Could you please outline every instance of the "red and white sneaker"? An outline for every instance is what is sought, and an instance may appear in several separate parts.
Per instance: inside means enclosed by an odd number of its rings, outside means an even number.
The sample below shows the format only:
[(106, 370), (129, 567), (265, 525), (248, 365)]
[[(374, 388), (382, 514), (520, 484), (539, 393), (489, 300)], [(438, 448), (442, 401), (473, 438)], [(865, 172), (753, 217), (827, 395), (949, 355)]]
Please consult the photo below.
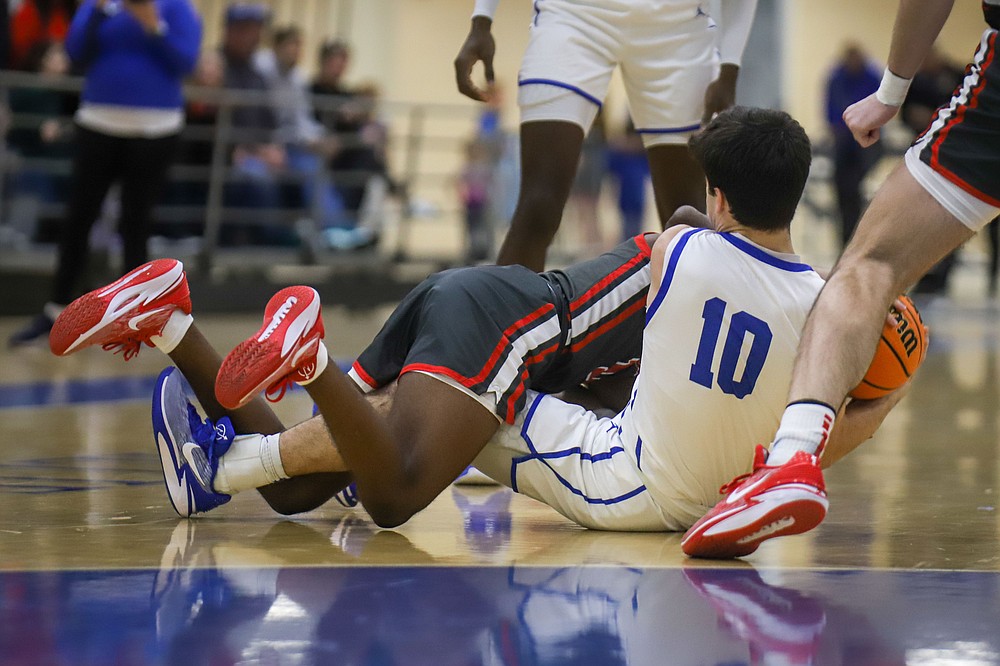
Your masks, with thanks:
[(268, 302), (262, 327), (253, 336), (236, 346), (223, 361), (216, 380), (216, 396), (220, 404), (228, 410), (242, 407), (264, 389), (270, 401), (278, 401), (292, 382), (307, 382), (314, 378), (326, 367), (326, 349), (322, 342), (325, 333), (321, 313), (320, 297), (314, 289), (304, 286), (292, 286), (279, 291)]
[(152, 346), (151, 338), (160, 333), (173, 312), (179, 310), (188, 315), (191, 311), (190, 295), (182, 263), (174, 259), (158, 259), (135, 269), (113, 283), (84, 295), (69, 304), (56, 320), (49, 335), (51, 352), (62, 357), (86, 347), (99, 344), (106, 350), (123, 353), (126, 361), (137, 355), (142, 343)]
[(767, 448), (757, 445), (752, 473), (738, 477), (719, 490), (728, 497), (721, 501), (686, 532), (681, 543), (683, 552), (691, 557), (722, 558), (741, 557), (754, 552), (763, 541), (776, 537), (803, 533), (817, 526), (825, 517), (828, 504), (822, 472), (817, 457), (802, 451), (798, 452), (784, 465), (766, 466)]

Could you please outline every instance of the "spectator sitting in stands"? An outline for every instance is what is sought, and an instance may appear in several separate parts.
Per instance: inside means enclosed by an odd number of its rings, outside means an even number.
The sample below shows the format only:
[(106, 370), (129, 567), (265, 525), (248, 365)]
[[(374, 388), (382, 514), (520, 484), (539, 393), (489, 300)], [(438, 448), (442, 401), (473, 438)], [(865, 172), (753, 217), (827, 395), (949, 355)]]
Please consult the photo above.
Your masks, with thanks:
[(10, 51), (10, 62), (13, 68), (34, 71), (30, 61), (33, 48), (40, 43), (56, 42), (60, 43), (65, 40), (70, 24), (76, 10), (77, 0), (22, 0), (10, 21), (11, 36)]
[(277, 122), (277, 136), (285, 148), (289, 170), (302, 180), (302, 203), (313, 212), (313, 223), (300, 227), (304, 233), (313, 234), (315, 224), (325, 229), (337, 229), (342, 243), (338, 249), (351, 249), (370, 244), (372, 237), (368, 229), (354, 229), (354, 221), (345, 215), (344, 206), (339, 193), (323, 170), (323, 159), (332, 157), (337, 151), (338, 143), (314, 117), (306, 81), (298, 67), (302, 46), (302, 34), (297, 27), (289, 26), (274, 31), (274, 51), (259, 51), (255, 57), (255, 63), (267, 81), (272, 96)]
[[(232, 153), (232, 167), (238, 181), (227, 187), (227, 205), (272, 210), (280, 209), (282, 202), (280, 179), (286, 169), (287, 154), (277, 135), (278, 124), (275, 110), (267, 103), (234, 105), (231, 117), (235, 142)], [(269, 88), (267, 80), (255, 65), (254, 58), (261, 41), (263, 29), (269, 18), (269, 11), (264, 5), (236, 3), (226, 9), (222, 51), (225, 64), (224, 84), (227, 89), (267, 94)], [(291, 227), (255, 224), (251, 225), (224, 225), (223, 241), (238, 244), (246, 243), (291, 245), (297, 242)]]
[[(385, 175), (384, 153), (378, 147), (384, 146), (385, 130), (375, 123), (373, 113), (378, 91), (371, 87), (361, 92), (344, 86), (342, 80), (350, 61), (350, 49), (343, 41), (332, 41), (321, 45), (319, 56), (319, 72), (310, 89), (314, 95), (335, 96), (339, 99), (332, 108), (327, 104), (319, 104), (316, 116), (338, 140), (340, 148), (330, 162), (334, 180), (343, 201), (351, 225), (357, 224), (369, 179), (374, 175)], [(339, 242), (339, 232), (326, 234), (333, 245)]]

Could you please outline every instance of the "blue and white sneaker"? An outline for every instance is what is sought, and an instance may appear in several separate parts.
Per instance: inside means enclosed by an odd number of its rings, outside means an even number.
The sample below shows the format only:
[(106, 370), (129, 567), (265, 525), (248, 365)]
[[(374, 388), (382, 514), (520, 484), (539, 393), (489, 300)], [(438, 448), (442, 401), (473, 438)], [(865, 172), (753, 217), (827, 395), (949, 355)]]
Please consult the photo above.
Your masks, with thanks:
[(343, 489), (335, 494), (334, 498), (338, 503), (347, 508), (351, 508), (358, 505), (359, 501), (356, 484), (352, 482)]
[(205, 489), (194, 472), (184, 449), (196, 449), (207, 452), (206, 459), (214, 461), (228, 449), (235, 435), (230, 419), (226, 417), (215, 423), (208, 419), (203, 421), (189, 399), (189, 388), (181, 372), (172, 366), (160, 373), (154, 391), (152, 410), (153, 430), (162, 468), (165, 484), (172, 506), (181, 518), (208, 511), (230, 501), (231, 496)]

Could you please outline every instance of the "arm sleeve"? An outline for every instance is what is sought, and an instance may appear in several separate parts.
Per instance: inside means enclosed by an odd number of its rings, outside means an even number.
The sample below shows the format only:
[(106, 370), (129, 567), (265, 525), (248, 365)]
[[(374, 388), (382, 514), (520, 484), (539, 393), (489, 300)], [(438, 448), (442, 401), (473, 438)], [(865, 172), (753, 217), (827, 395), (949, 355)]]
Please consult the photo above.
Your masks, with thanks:
[(494, 17), (500, 0), (475, 0), (474, 6), (473, 17), (480, 16), (486, 17), (492, 20)]
[(68, 30), (64, 45), (67, 54), (75, 65), (86, 68), (96, 55), (98, 48), (96, 31), (101, 22), (106, 16), (103, 11), (97, 8), (94, 0), (85, 0), (76, 13)]
[(199, 55), (202, 32), (201, 20), (187, 0), (165, 4), (161, 18), (167, 30), (161, 35), (149, 35), (153, 51), (178, 77), (183, 77), (191, 73), (196, 65)]
[(718, 44), (721, 63), (740, 65), (753, 21), (758, 0), (722, 0), (719, 9), (719, 37)]

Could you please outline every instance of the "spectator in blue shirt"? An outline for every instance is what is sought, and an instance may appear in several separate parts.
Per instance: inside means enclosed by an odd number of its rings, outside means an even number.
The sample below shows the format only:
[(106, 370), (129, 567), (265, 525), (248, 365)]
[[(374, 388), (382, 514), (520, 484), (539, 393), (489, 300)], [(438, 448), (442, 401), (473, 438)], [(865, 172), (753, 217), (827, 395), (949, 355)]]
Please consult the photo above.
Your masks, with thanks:
[(71, 23), (65, 46), (74, 65), (85, 73), (85, 81), (80, 105), (75, 117), (76, 140), (66, 220), (60, 235), (57, 270), (51, 300), (31, 325), (12, 336), (11, 344), (19, 344), (46, 335), (59, 311), (83, 291), (79, 283), (86, 268), (89, 235), (112, 183), (121, 184), (121, 218), (119, 222), (125, 271), (147, 262), (147, 242), (152, 222), (152, 211), (162, 191), (184, 121), (182, 82), (196, 64), (201, 38), (201, 23), (190, 0), (84, 0)]
[(853, 138), (841, 116), (847, 107), (875, 92), (878, 88), (881, 78), (881, 70), (873, 66), (859, 46), (855, 44), (848, 44), (829, 77), (826, 90), (826, 113), (833, 139), (834, 178), (837, 202), (841, 220), (841, 240), (845, 245), (856, 227), (862, 211), (862, 181), (881, 156), (881, 142), (869, 148), (862, 148)]

